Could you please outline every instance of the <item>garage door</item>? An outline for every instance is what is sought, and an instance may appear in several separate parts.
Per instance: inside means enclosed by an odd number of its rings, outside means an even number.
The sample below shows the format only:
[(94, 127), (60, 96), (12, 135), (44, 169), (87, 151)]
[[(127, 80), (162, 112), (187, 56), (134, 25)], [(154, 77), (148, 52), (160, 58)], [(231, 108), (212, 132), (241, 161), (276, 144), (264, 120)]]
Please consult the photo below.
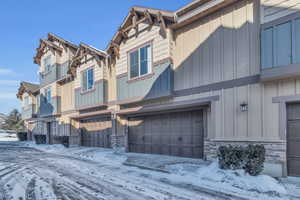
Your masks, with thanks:
[(197, 111), (180, 112), (146, 116), (131, 118), (129, 118), (129, 132), (128, 139), (129, 151), (132, 152), (152, 154), (160, 154), (184, 157), (201, 158), (203, 157), (203, 113), (201, 109)]
[(287, 107), (287, 120), (288, 120), (287, 124), (288, 128), (287, 135), (287, 155), (288, 175), (291, 176), (300, 176), (300, 103), (294, 104), (288, 104)]
[(111, 140), (112, 124), (109, 116), (105, 118), (89, 119), (85, 120), (81, 120), (81, 142), (82, 146), (95, 147), (111, 148)]

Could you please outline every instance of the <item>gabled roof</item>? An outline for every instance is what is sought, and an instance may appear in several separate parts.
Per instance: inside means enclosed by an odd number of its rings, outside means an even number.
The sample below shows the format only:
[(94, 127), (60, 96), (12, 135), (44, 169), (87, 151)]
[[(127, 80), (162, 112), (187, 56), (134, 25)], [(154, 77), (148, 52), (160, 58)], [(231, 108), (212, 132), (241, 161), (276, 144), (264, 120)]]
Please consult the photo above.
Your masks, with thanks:
[(218, 10), (238, 1), (244, 1), (242, 0), (193, 0), (193, 1), (179, 9), (175, 12), (176, 14), (176, 23), (171, 28), (176, 29), (204, 17), (210, 15), (210, 14), (215, 12)]
[(71, 62), (69, 71), (67, 72), (70, 74), (74, 76), (75, 76), (76, 72), (76, 68), (81, 64), (81, 59), (86, 56), (89, 55), (93, 57), (97, 62), (100, 65), (101, 60), (105, 60), (107, 57), (107, 53), (104, 51), (98, 49), (89, 45), (82, 43), (80, 43), (79, 47), (76, 52)]
[[(34, 58), (34, 63), (37, 64), (41, 64), (41, 58), (44, 53), (44, 51), (46, 47), (50, 49), (53, 53), (57, 52), (60, 54), (62, 53), (63, 49), (69, 48), (70, 50), (74, 52), (76, 51), (78, 47), (74, 44), (57, 36), (52, 33), (48, 33), (48, 37), (45, 39), (40, 39), (40, 43), (38, 48), (36, 50), (36, 55)], [(63, 48), (55, 44), (55, 41), (61, 44), (62, 44)]]
[(137, 32), (138, 30), (138, 24), (145, 22), (150, 24), (151, 25), (158, 25), (166, 29), (167, 25), (175, 23), (175, 16), (174, 12), (170, 11), (163, 10), (144, 7), (138, 6), (134, 6), (129, 12), (127, 16), (125, 18), (123, 22), (108, 45), (106, 49), (107, 53), (110, 55), (115, 54), (113, 55), (118, 56), (118, 50), (119, 46), (123, 39), (127, 39), (128, 37), (128, 33), (131, 29), (135, 28)]
[(78, 46), (69, 41), (62, 38), (52, 33), (48, 33), (48, 40), (54, 42), (52, 41), (56, 41), (66, 46), (67, 47), (68, 47), (75, 51), (77, 50)]
[(21, 82), (20, 85), (19, 90), (18, 88), (17, 98), (22, 99), (22, 94), (23, 96), (24, 92), (27, 92), (29, 94), (30, 94), (34, 95), (39, 93), (40, 86), (37, 84), (26, 82)]

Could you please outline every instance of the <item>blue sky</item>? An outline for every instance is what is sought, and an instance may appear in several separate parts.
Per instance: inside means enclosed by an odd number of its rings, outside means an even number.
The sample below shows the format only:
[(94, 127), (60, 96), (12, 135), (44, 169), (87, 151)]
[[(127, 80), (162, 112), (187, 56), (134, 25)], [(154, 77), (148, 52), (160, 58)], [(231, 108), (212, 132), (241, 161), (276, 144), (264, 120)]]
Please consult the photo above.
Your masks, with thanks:
[(33, 63), (33, 58), (40, 38), (46, 37), (48, 32), (52, 32), (60, 36), (77, 44), (83, 42), (94, 46), (101, 49), (104, 49), (127, 14), (131, 6), (137, 5), (170, 10), (176, 10), (192, 0), (111, 0), (107, 1), (101, 0), (29, 0), (3, 0), (0, 4), (0, 113), (7, 113), (14, 108), (20, 108), (18, 100), (15, 95), (17, 91), (20, 81), (38, 82), (37, 70), (38, 66)]

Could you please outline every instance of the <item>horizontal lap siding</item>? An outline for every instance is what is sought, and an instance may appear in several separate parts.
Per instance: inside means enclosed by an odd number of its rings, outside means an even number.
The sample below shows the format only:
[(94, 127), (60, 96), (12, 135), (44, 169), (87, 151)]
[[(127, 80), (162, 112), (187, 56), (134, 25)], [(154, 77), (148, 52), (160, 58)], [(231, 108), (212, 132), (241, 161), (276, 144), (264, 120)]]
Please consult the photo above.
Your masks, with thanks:
[(175, 32), (175, 43), (173, 52), (174, 56), (174, 74), (175, 90), (185, 89), (222, 81), (235, 79), (254, 75), (259, 73), (259, 47), (259, 21), (256, 17), (259, 11), (257, 5), (250, 1), (243, 1), (220, 11), (211, 16), (207, 17), (176, 31)]
[[(160, 28), (158, 26), (154, 26), (147, 30), (140, 32), (137, 37), (133, 36), (132, 38), (131, 36), (136, 32), (132, 29), (129, 33), (129, 35), (131, 38), (120, 44), (120, 57), (117, 59), (116, 64), (116, 75), (121, 75), (119, 74), (127, 73), (128, 62), (127, 61), (127, 52), (139, 46), (144, 44), (146, 42), (154, 40), (153, 41), (153, 50), (152, 48), (153, 54), (153, 62), (159, 61), (165, 58), (170, 57), (170, 46), (169, 33), (167, 37), (168, 38), (163, 38), (159, 33)], [(140, 23), (139, 28), (140, 31), (148, 27), (149, 26), (145, 24), (141, 24)]]
[(300, 1), (298, 0), (262, 0), (261, 5), (262, 9), (261, 18), (262, 23), (266, 23), (284, 16), (297, 12), (299, 12), (300, 8)]
[[(101, 62), (102, 66), (99, 66), (95, 59), (93, 59), (89, 61), (88, 62), (83, 64), (77, 68), (77, 72), (76, 77), (74, 81), (74, 87), (77, 88), (81, 87), (81, 72), (91, 67), (95, 68), (94, 69), (94, 81), (96, 81), (100, 80), (104, 78), (103, 70), (103, 61), (102, 64)], [(89, 57), (91, 56), (87, 56), (87, 59), (91, 58)]]

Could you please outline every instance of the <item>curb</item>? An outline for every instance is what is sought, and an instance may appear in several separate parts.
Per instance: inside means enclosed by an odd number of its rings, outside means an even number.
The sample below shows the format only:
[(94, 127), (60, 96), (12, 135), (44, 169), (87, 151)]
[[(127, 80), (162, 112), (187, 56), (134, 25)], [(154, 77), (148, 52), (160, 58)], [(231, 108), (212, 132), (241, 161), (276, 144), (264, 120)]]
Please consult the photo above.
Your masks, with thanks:
[(123, 164), (123, 165), (128, 166), (140, 168), (140, 169), (144, 169), (154, 171), (165, 173), (170, 174), (170, 172), (162, 169), (156, 168), (147, 167), (142, 165), (133, 164), (125, 161)]

